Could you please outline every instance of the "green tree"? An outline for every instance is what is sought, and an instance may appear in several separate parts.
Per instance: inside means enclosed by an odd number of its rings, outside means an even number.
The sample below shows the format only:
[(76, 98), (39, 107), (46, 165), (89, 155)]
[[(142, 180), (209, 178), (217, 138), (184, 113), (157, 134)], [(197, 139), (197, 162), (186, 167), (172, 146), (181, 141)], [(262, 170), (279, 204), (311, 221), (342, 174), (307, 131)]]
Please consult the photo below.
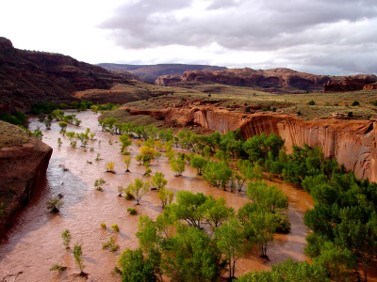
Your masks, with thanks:
[(247, 251), (244, 234), (242, 226), (238, 220), (233, 218), (225, 222), (219, 227), (215, 230), (216, 242), (217, 246), (222, 253), (225, 257), (228, 265), (229, 271), (229, 279), (235, 278), (236, 263), (239, 258)]
[(122, 134), (119, 138), (119, 139), (121, 143), (121, 153), (124, 154), (129, 154), (127, 149), (131, 144), (132, 146), (132, 142), (128, 135), (129, 134)]
[(229, 218), (234, 215), (234, 210), (231, 208), (226, 206), (226, 202), (225, 199), (221, 198), (216, 200), (211, 196), (209, 196), (203, 205), (205, 222), (210, 226), (213, 232), (225, 221)]
[(248, 184), (247, 194), (248, 198), (252, 200), (258, 206), (269, 212), (274, 212), (278, 209), (286, 209), (288, 206), (288, 197), (280, 190), (274, 186), (270, 186), (263, 182), (253, 182)]
[(315, 264), (310, 264), (306, 262), (296, 262), (290, 259), (273, 266), (271, 271), (266, 271), (250, 272), (240, 277), (237, 281), (244, 282), (258, 282), (262, 281), (275, 282), (329, 282), (330, 280), (327, 276), (326, 272), (324, 268)]
[(152, 180), (152, 187), (158, 190), (159, 190), (165, 187), (167, 183), (167, 181), (163, 173), (161, 172), (157, 172), (153, 175)]
[(77, 244), (74, 245), (73, 252), (74, 259), (76, 263), (80, 270), (80, 275), (82, 276), (86, 276), (86, 272), (85, 274), (84, 271), (83, 271), (85, 267), (82, 255), (82, 244), (75, 243)]
[(67, 229), (63, 231), (61, 235), (62, 239), (63, 239), (63, 243), (66, 249), (70, 249), (70, 246), (71, 236), (72, 238), (71, 233), (69, 229)]
[(202, 175), (203, 170), (207, 162), (207, 160), (201, 156), (197, 155), (192, 155), (190, 159), (190, 163), (193, 168), (197, 169), (197, 175)]
[(179, 191), (176, 195), (176, 202), (168, 206), (167, 211), (171, 217), (175, 220), (184, 220), (190, 225), (194, 227), (200, 228), (204, 217), (205, 208), (203, 204), (206, 202), (207, 198), (204, 194), (200, 193), (195, 194), (187, 191)]
[(215, 244), (207, 234), (200, 229), (185, 225), (181, 225), (177, 227), (176, 235), (165, 239), (161, 245), (162, 249), (161, 251), (162, 257), (161, 262), (161, 266), (167, 276), (173, 281), (215, 281), (215, 280), (219, 273), (219, 266), (220, 254)]
[(175, 174), (175, 176), (181, 176), (185, 169), (185, 162), (186, 164), (185, 158), (183, 154), (177, 154), (177, 155), (173, 157), (173, 158), (169, 160), (169, 162), (171, 166), (172, 170)]
[(203, 177), (212, 185), (217, 187), (221, 187), (225, 190), (227, 184), (231, 178), (232, 174), (232, 170), (228, 167), (228, 165), (223, 162), (208, 162), (205, 168), (203, 173)]
[(61, 130), (60, 132), (64, 135), (66, 131), (66, 129), (68, 125), (68, 123), (64, 121), (60, 121), (58, 124), (61, 129)]
[(139, 249), (133, 250), (127, 249), (120, 255), (119, 262), (119, 266), (122, 277), (122, 282), (137, 282), (156, 281), (154, 273), (154, 269), (153, 264), (148, 258), (144, 256), (142, 251)]
[(126, 171), (126, 172), (130, 172), (129, 168), (131, 163), (131, 156), (129, 155), (127, 155), (123, 157), (123, 161), (125, 165)]
[(133, 183), (132, 183), (126, 188), (126, 192), (127, 192), (131, 193), (134, 197), (137, 205), (140, 205), (140, 202), (143, 197), (149, 192), (150, 188), (150, 184), (151, 183), (142, 181), (140, 178), (136, 178)]
[(158, 194), (159, 199), (161, 200), (162, 208), (164, 208), (168, 205), (172, 203), (174, 196), (174, 195), (173, 191), (170, 190), (165, 187), (161, 187), (163, 188), (159, 189)]

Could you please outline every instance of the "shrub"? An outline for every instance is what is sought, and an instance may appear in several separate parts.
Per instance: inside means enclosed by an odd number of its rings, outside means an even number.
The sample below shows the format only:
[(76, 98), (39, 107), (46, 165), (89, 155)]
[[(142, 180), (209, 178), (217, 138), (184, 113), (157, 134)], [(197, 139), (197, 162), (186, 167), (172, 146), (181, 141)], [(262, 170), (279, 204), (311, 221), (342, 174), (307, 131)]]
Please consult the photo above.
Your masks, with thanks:
[(316, 104), (314, 100), (310, 100), (310, 102), (309, 100), (307, 104), (311, 106)]
[(61, 235), (63, 240), (63, 243), (66, 249), (70, 249), (69, 243), (70, 245), (71, 237), (72, 237), (69, 229), (67, 229), (63, 231)]
[(67, 267), (57, 264), (55, 264), (51, 266), (49, 270), (49, 271), (53, 271), (62, 272), (66, 270), (67, 268)]
[(110, 227), (114, 230), (112, 231), (118, 233), (120, 230), (118, 225), (116, 224), (114, 224)]
[(110, 237), (108, 241), (104, 243), (103, 243), (102, 247), (103, 249), (107, 249), (111, 252), (115, 252), (120, 248), (118, 244), (116, 244), (115, 239), (112, 237)]
[(137, 214), (137, 210), (134, 208), (128, 208), (127, 210), (130, 215), (136, 215)]
[(126, 190), (125, 192), (125, 196), (126, 200), (134, 200), (135, 198), (135, 197), (132, 193), (132, 192)]
[(59, 213), (60, 211), (61, 206), (63, 205), (62, 196), (58, 196), (51, 199), (47, 202), (47, 208), (50, 212), (51, 213)]
[(361, 104), (357, 101), (353, 101), (351, 105), (352, 106), (358, 106)]
[(106, 229), (107, 228), (106, 223), (101, 223), (100, 225), (102, 229)]
[(114, 168), (114, 164), (115, 166), (114, 162), (108, 162), (106, 165), (106, 172), (113, 173), (115, 173)]
[(103, 191), (103, 185), (107, 182), (102, 178), (98, 178), (100, 179), (96, 179), (94, 185), (96, 190), (99, 191)]

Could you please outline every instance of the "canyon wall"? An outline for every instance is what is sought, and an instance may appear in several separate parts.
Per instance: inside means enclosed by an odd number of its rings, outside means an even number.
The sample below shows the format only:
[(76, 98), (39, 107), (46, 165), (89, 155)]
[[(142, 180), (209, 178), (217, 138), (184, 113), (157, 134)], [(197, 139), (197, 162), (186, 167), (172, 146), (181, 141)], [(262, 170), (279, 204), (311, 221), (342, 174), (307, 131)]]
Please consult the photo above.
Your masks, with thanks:
[(13, 216), (28, 203), (32, 196), (43, 183), (50, 158), (52, 154), (52, 148), (40, 141), (34, 138), (30, 138), (28, 142), (21, 145), (14, 146), (0, 147), (0, 169), (1, 173), (0, 180), (0, 202), (3, 206), (3, 210), (0, 214), (0, 238), (3, 233), (11, 225)]
[(358, 178), (368, 179), (377, 183), (377, 135), (376, 122), (367, 120), (345, 120), (333, 119), (306, 121), (299, 119), (295, 116), (269, 113), (262, 113), (250, 114), (231, 112), (225, 109), (220, 109), (209, 106), (207, 107), (195, 107), (183, 109), (146, 110), (142, 111), (135, 109), (126, 109), (132, 114), (148, 114), (160, 120), (164, 120), (170, 124), (178, 124), (182, 126), (196, 125), (223, 133), (234, 130), (240, 129), (243, 136), (246, 139), (258, 134), (264, 133), (268, 134), (275, 133), (284, 139), (287, 152), (291, 152), (293, 146), (302, 146), (306, 144), (312, 147), (320, 147), (324, 153), (326, 157), (334, 157), (349, 170), (352, 170)]

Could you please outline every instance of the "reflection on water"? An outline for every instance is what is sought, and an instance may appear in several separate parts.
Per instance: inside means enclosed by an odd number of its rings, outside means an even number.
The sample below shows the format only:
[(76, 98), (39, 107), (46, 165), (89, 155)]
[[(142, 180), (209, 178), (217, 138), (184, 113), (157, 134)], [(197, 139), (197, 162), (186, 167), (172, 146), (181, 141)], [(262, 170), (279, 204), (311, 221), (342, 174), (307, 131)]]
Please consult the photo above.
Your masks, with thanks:
[[(118, 197), (117, 186), (126, 186), (137, 177), (143, 177), (144, 169), (132, 161), (130, 169), (132, 173), (125, 173), (117, 137), (100, 131), (97, 121), (97, 115), (91, 112), (80, 112), (76, 116), (83, 121), (81, 127), (68, 126), (67, 131), (83, 131), (87, 128), (96, 133), (96, 141), (90, 141), (87, 148), (71, 148), (67, 139), (62, 138), (64, 144), (59, 148), (56, 140), (60, 137), (58, 124), (54, 123), (50, 131), (43, 131), (43, 141), (55, 149), (47, 173), (47, 182), (41, 194), (22, 212), (16, 225), (9, 233), (8, 240), (0, 244), (0, 281), (76, 281), (81, 279), (75, 276), (78, 272), (70, 252), (65, 250), (61, 237), (62, 230), (69, 229), (72, 235), (72, 243), (81, 242), (83, 247), (85, 270), (89, 275), (89, 279), (95, 281), (116, 281), (120, 278), (112, 274), (118, 256), (102, 249), (102, 244), (112, 235), (122, 249), (137, 247), (136, 233), (137, 229), (138, 216), (130, 216), (126, 211), (128, 207), (134, 207), (134, 203)], [(237, 262), (237, 275), (253, 270), (268, 269), (271, 265), (284, 260), (289, 257), (301, 261), (306, 259), (304, 254), (305, 238), (308, 231), (303, 222), (303, 213), (313, 205), (311, 198), (304, 192), (284, 183), (272, 182), (288, 195), (290, 201), (288, 213), (291, 223), (291, 233), (287, 235), (276, 235), (274, 241), (270, 243), (267, 251), (270, 259), (267, 264), (251, 253)], [(187, 190), (225, 198), (228, 204), (236, 209), (248, 202), (244, 195), (227, 192), (211, 187), (195, 173), (193, 169), (187, 168), (182, 177), (175, 177), (165, 157), (161, 157), (151, 166), (152, 172), (159, 171), (163, 172), (168, 180), (168, 187), (174, 191)], [(160, 202), (155, 191), (151, 191), (136, 208), (140, 214), (155, 217), (161, 212)], [(47, 200), (60, 193), (64, 195), (64, 204), (59, 215), (52, 215), (47, 212), (46, 205)], [(67, 266), (67, 271), (60, 275), (49, 271), (50, 267), (56, 263)], [(103, 192), (95, 191), (94, 180), (101, 177), (106, 181)], [(109, 161), (114, 162), (116, 174), (105, 173), (105, 164)], [(120, 233), (112, 234), (109, 228), (113, 224), (119, 224)], [(38, 126), (45, 127), (33, 118), (30, 126), (32, 130)], [(133, 157), (138, 153), (138, 147), (134, 145), (129, 149)], [(94, 161), (98, 152), (101, 156), (103, 161)], [(107, 230), (101, 229), (100, 223), (107, 223)], [(62, 167), (66, 167), (69, 171), (64, 171)]]

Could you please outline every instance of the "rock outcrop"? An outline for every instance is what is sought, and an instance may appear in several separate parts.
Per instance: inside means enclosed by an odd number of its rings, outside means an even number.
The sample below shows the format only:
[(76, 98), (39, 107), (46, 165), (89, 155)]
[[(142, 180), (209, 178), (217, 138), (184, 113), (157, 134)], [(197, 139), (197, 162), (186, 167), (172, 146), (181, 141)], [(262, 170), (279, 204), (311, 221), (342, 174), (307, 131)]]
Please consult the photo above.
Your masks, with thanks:
[(187, 71), (181, 76), (172, 75), (160, 76), (154, 83), (161, 85), (183, 85), (187, 83), (215, 83), (238, 86), (252, 87), (262, 89), (273, 92), (282, 92), (280, 91), (292, 92), (322, 91), (324, 84), (331, 79), (329, 76), (323, 76), (310, 74), (282, 68), (267, 70), (255, 70), (248, 68), (242, 69), (230, 69), (214, 71)]
[(363, 90), (373, 90), (377, 89), (377, 82), (373, 83), (364, 85)]
[(377, 76), (375, 75), (353, 75), (355, 76), (351, 76), (335, 77), (333, 78), (324, 85), (324, 92), (337, 92), (352, 91), (363, 90), (366, 85), (374, 84), (377, 80)]
[(102, 68), (78, 61), (68, 56), (50, 53), (21, 50), (14, 48), (12, 44), (8, 39), (0, 37), (0, 109), (7, 112), (28, 110), (35, 103), (44, 101), (63, 102), (74, 101), (74, 97), (70, 95), (75, 91), (95, 88), (104, 89), (108, 89), (112, 87), (114, 83), (127, 83), (127, 78), (109, 72)]
[(45, 144), (41, 141), (34, 138), (29, 138), (20, 144), (0, 147), (0, 169), (1, 173), (0, 180), (0, 237), (11, 223), (14, 216), (31, 198), (44, 179), (45, 175), (52, 152), (52, 148)]
[(264, 133), (269, 134), (274, 133), (282, 137), (285, 141), (285, 145), (288, 152), (291, 152), (293, 146), (302, 146), (306, 144), (313, 147), (320, 147), (323, 151), (326, 157), (334, 157), (349, 170), (353, 170), (357, 177), (377, 182), (377, 122), (366, 120), (343, 120), (333, 119), (304, 121), (294, 116), (281, 114), (265, 113), (243, 114), (245, 113), (230, 112), (225, 109), (219, 109), (209, 106), (199, 106), (195, 107), (182, 109), (174, 108), (170, 109), (140, 110), (133, 108), (123, 108), (132, 114), (148, 114), (159, 120), (164, 120), (170, 124), (178, 124), (182, 126), (198, 125), (205, 128), (218, 131), (222, 133), (233, 130), (240, 129), (243, 136), (246, 139), (258, 134)]

